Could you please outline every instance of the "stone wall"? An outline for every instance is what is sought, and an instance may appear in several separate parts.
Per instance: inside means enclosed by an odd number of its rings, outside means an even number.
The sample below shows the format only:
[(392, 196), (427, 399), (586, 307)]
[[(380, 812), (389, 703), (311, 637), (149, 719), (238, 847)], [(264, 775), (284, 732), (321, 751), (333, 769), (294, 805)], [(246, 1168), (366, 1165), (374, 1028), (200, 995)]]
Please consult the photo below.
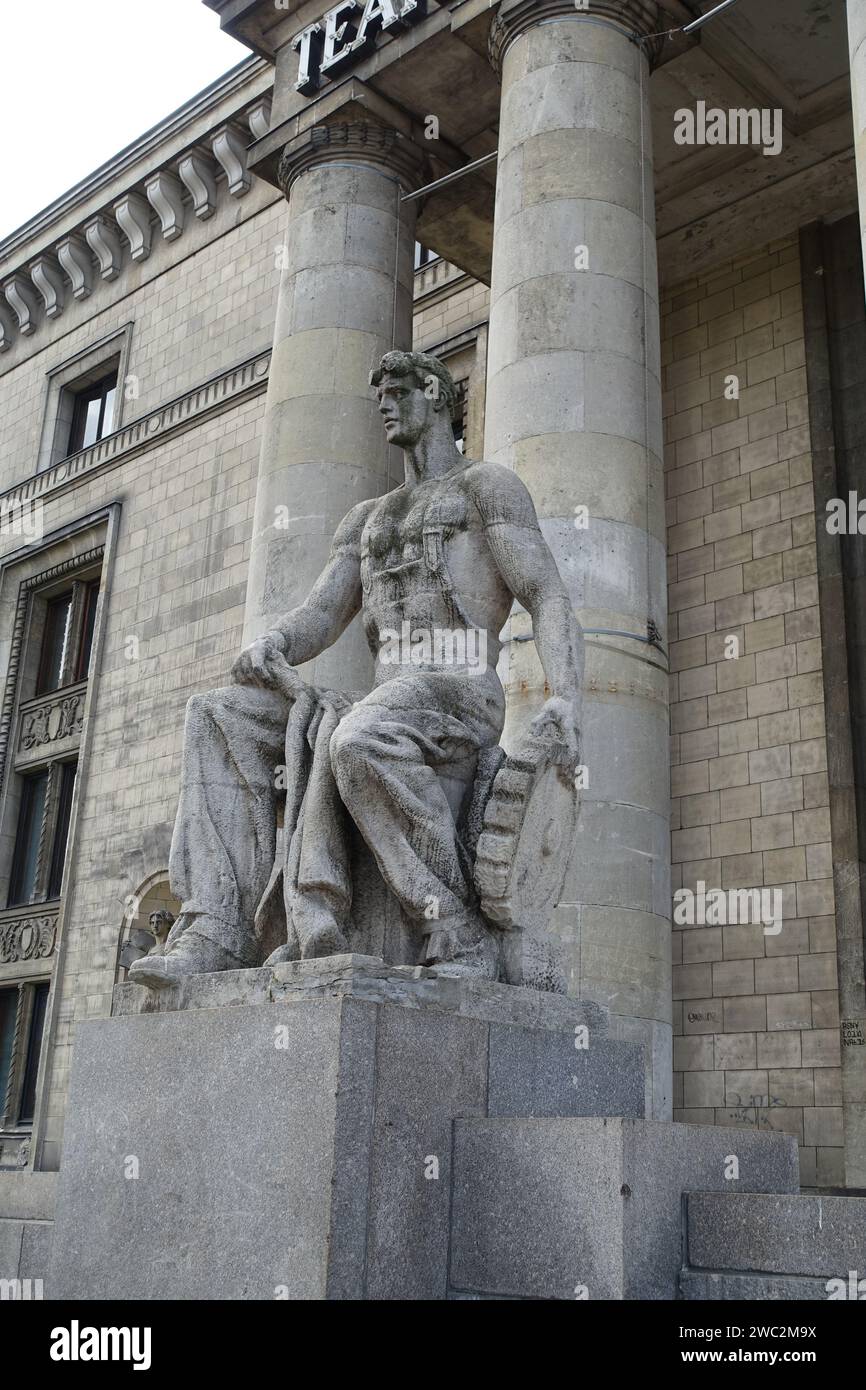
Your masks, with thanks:
[(666, 291), (662, 305), (672, 673), (673, 888), (780, 889), (784, 921), (776, 936), (759, 924), (674, 926), (675, 1119), (785, 1130), (798, 1138), (803, 1184), (843, 1182), (836, 946), (811, 463), (798, 245), (791, 239), (770, 245)]

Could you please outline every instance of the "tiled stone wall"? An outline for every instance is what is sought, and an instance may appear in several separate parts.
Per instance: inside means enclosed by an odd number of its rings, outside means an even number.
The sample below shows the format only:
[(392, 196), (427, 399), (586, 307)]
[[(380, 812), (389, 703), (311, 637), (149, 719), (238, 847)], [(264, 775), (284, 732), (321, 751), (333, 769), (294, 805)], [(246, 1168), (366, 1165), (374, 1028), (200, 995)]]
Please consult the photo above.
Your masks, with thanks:
[(487, 321), (489, 307), (489, 290), (487, 286), (466, 276), (455, 267), (442, 260), (436, 260), (415, 274), (415, 294), (414, 348), (419, 351), (431, 351), (451, 339)]
[(800, 1144), (803, 1184), (843, 1182), (835, 929), (812, 483), (798, 247), (795, 241), (780, 241), (667, 291), (662, 303), (670, 581), (672, 700), (673, 889), (765, 887), (782, 891), (783, 922), (779, 935), (766, 934), (761, 924), (674, 926), (675, 1118), (696, 1122), (767, 1127), (793, 1133)]

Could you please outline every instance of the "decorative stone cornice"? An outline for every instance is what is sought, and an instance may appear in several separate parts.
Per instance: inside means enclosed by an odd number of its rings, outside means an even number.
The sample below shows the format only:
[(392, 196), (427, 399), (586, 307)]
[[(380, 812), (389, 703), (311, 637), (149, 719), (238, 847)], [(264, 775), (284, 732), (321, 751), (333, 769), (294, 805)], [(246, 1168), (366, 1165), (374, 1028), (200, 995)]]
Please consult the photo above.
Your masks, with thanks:
[(140, 184), (115, 197), (111, 205), (87, 218), (75, 231), (64, 235), (0, 282), (0, 354), (13, 347), (18, 335), (33, 334), (43, 320), (61, 316), (67, 303), (88, 297), (101, 279), (108, 282), (118, 279), (131, 263), (144, 261), (151, 255), (155, 235), (169, 242), (183, 236), (190, 204), (197, 219), (204, 221), (213, 216), (222, 198), (242, 198), (253, 186), (247, 158), (248, 142), (264, 133), (270, 110), (268, 98), (260, 97), (244, 112), (222, 123), (169, 166), (144, 177)]
[(62, 311), (65, 288), (64, 280), (59, 267), (51, 255), (42, 255), (35, 260), (31, 266), (31, 278), (42, 298), (47, 318), (58, 317)]
[(122, 252), (119, 238), (113, 223), (106, 216), (96, 215), (84, 224), (84, 232), (86, 241), (96, 258), (101, 278), (107, 281), (117, 278), (120, 272), (122, 260)]
[(645, 40), (642, 45), (652, 64), (663, 43), (662, 37), (648, 38), (664, 26), (659, 23), (659, 7), (655, 0), (593, 0), (586, 10), (577, 9), (573, 0), (516, 0), (515, 3), (503, 5), (493, 20), (488, 39), (488, 57), (497, 74), (501, 74), (503, 57), (510, 44), (522, 33), (542, 21), (560, 18), (589, 22), (603, 21), (615, 25), (637, 40)]
[(74, 298), (79, 299), (85, 298), (91, 293), (93, 277), (92, 259), (86, 242), (80, 236), (70, 235), (57, 244), (57, 253), (60, 264), (70, 280)]
[(182, 235), (184, 224), (184, 212), (183, 189), (178, 178), (168, 170), (161, 170), (149, 178), (144, 186), (147, 198), (159, 217), (163, 239), (167, 241), (175, 240)]
[(426, 178), (427, 162), (425, 154), (402, 132), (375, 122), (351, 121), (314, 125), (287, 145), (280, 159), (277, 172), (279, 186), (287, 198), (296, 178), (311, 168), (331, 161), (352, 162), (377, 165), (385, 172), (396, 178), (407, 191), (420, 187)]
[(134, 192), (129, 192), (114, 203), (115, 218), (129, 245), (131, 257), (134, 261), (144, 260), (149, 256), (151, 248), (151, 209), (147, 199)]
[[(271, 355), (268, 350), (234, 367), (153, 411), (135, 420), (83, 450), (55, 464), (0, 495), (0, 511), (3, 515), (68, 487), (84, 475), (104, 470), (172, 435), (266, 389)], [(0, 719), (0, 744), (2, 744), (2, 719)]]
[(2, 287), (7, 302), (13, 311), (20, 331), (24, 335), (29, 335), (35, 331), (37, 319), (37, 300), (33, 287), (22, 273), (15, 273)]
[(236, 197), (247, 193), (251, 185), (251, 176), (247, 168), (246, 154), (247, 144), (233, 125), (224, 125), (211, 136), (211, 146), (213, 153), (226, 175), (229, 193)]
[(199, 153), (194, 151), (181, 160), (178, 166), (178, 173), (181, 180), (191, 195), (195, 216), (201, 220), (208, 220), (216, 210), (217, 190), (213, 167), (209, 160)]

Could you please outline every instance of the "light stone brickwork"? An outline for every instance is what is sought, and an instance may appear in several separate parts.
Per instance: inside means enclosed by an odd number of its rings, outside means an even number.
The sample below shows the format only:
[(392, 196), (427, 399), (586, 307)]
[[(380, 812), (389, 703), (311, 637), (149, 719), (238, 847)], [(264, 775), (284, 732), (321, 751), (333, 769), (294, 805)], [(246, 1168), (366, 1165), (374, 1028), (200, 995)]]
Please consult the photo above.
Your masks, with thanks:
[(414, 347), (420, 351), (432, 351), (459, 335), (473, 330), (486, 323), (489, 315), (489, 287), (465, 275), (455, 267), (442, 260), (436, 260), (416, 272), (416, 284), (414, 332)]
[[(670, 603), (673, 888), (780, 888), (784, 917), (779, 935), (767, 935), (762, 925), (674, 926), (675, 1119), (783, 1130), (798, 1138), (803, 1185), (844, 1182), (835, 922), (809, 424), (798, 245), (784, 239), (666, 291), (662, 306)], [(739, 399), (725, 399), (732, 375), (739, 380)]]

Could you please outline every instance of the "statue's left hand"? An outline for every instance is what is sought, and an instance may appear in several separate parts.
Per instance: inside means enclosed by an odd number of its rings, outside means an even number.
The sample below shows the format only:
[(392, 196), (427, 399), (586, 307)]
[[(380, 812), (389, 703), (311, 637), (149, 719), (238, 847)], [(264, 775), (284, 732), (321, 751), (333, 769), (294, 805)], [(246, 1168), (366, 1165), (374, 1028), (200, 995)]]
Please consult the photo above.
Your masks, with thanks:
[(555, 744), (555, 761), (560, 767), (574, 768), (579, 762), (579, 752), (578, 711), (576, 701), (558, 697), (552, 697), (547, 701), (531, 724), (531, 732), (533, 736)]

